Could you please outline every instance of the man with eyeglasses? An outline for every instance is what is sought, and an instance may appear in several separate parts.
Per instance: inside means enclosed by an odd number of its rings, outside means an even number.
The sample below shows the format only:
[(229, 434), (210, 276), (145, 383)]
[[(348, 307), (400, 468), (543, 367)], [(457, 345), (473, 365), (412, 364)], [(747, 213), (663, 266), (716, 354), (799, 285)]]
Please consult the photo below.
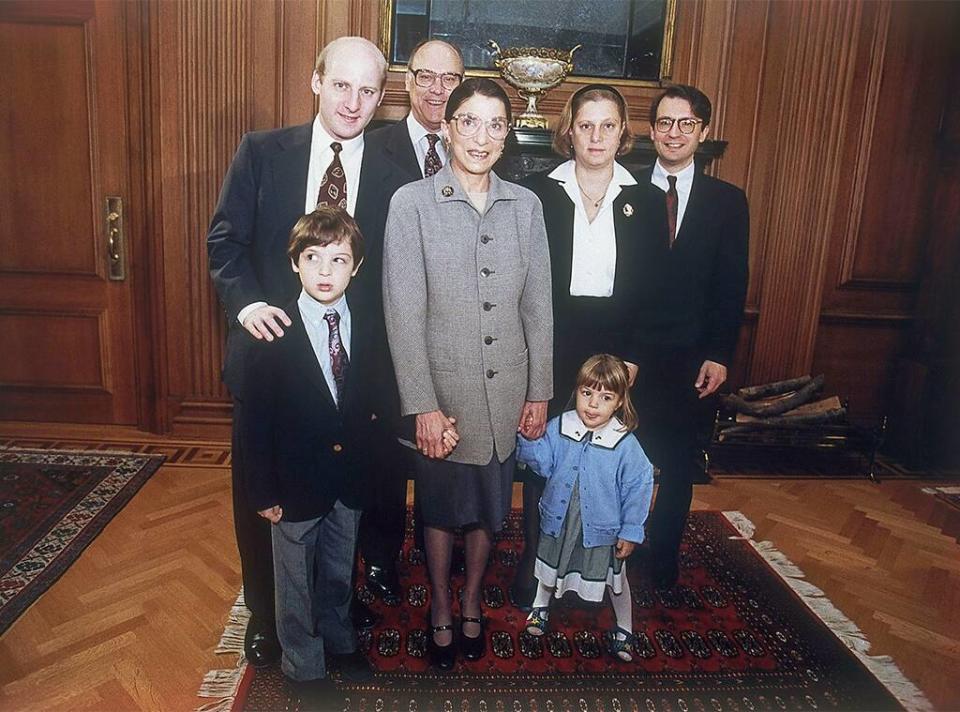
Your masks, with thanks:
[(390, 126), (371, 132), (367, 138), (369, 147), (380, 152), (386, 163), (383, 176), (388, 189), (385, 198), (388, 203), (396, 189), (409, 182), (434, 174), (446, 163), (446, 154), (440, 135), (440, 128), (449, 94), (462, 82), (464, 71), (462, 56), (458, 48), (441, 40), (427, 40), (418, 44), (411, 53), (404, 84), (410, 100), (410, 111), (404, 119)]
[(639, 365), (635, 402), (642, 422), (637, 434), (646, 453), (660, 469), (659, 489), (649, 523), (653, 583), (659, 588), (670, 588), (677, 583), (679, 548), (692, 497), (692, 484), (703, 479), (702, 441), (715, 410), (716, 392), (725, 381), (737, 343), (747, 288), (749, 219), (747, 198), (740, 188), (699, 172), (694, 161), (697, 149), (708, 135), (712, 109), (709, 97), (693, 86), (679, 85), (667, 88), (650, 106), (650, 133), (658, 158), (654, 166), (638, 177), (665, 191), (666, 233), (659, 242), (646, 246), (635, 285), (636, 333), (644, 357)]
[[(446, 163), (447, 157), (440, 135), (440, 126), (450, 93), (462, 82), (464, 71), (462, 56), (458, 48), (441, 40), (425, 40), (415, 46), (410, 56), (405, 82), (411, 109), (405, 118), (391, 125), (372, 131), (366, 135), (366, 151), (378, 161), (378, 195), (385, 215), (394, 192), (401, 186), (434, 174)], [(406, 509), (406, 471), (402, 466), (379, 472), (376, 501), (364, 511), (359, 531), (359, 545), (365, 563), (367, 588), (390, 605), (399, 605), (403, 594), (396, 569), (396, 562), (403, 543)], [(377, 235), (364, 233), (366, 242), (382, 246), (382, 222)], [(388, 362), (386, 368), (392, 376), (392, 365)]]

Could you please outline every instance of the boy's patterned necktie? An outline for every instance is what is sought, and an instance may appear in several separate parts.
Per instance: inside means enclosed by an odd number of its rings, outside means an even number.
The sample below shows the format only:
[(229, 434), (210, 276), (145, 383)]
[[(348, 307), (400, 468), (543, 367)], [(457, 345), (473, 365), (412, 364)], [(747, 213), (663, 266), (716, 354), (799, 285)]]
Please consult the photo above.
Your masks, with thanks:
[(340, 158), (342, 146), (339, 142), (332, 142), (330, 146), (333, 152), (333, 158), (327, 168), (321, 180), (317, 202), (317, 207), (338, 207), (347, 210), (347, 190), (345, 173)]
[(439, 135), (428, 133), (426, 137), (430, 144), (425, 156), (424, 167), (424, 176), (429, 177), (437, 173), (442, 167), (441, 160), (435, 146), (439, 140)]
[(323, 315), (329, 326), (329, 350), (330, 362), (336, 390), (335, 401), (340, 406), (343, 393), (345, 378), (349, 363), (348, 355), (342, 344), (339, 327), (340, 315), (336, 310), (330, 309)]
[(676, 238), (678, 214), (678, 195), (676, 187), (677, 177), (673, 175), (668, 175), (667, 178), (669, 184), (669, 188), (666, 194), (666, 201), (669, 236), (668, 248), (672, 248)]

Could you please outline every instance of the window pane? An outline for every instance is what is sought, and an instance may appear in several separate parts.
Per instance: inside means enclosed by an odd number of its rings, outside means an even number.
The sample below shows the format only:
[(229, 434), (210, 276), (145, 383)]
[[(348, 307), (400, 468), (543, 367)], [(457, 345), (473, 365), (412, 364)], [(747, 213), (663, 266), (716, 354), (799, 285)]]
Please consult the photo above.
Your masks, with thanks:
[(503, 0), (395, 0), (394, 11), (393, 63), (406, 63), (413, 46), (424, 37), (442, 39), (461, 47), (467, 68), (492, 68), (492, 60), (488, 40), (494, 40), (504, 49), (512, 47), (545, 47), (566, 51), (579, 44), (584, 45), (574, 56), (574, 74), (580, 76), (647, 79), (659, 79), (666, 0), (526, 0), (520, 3)]

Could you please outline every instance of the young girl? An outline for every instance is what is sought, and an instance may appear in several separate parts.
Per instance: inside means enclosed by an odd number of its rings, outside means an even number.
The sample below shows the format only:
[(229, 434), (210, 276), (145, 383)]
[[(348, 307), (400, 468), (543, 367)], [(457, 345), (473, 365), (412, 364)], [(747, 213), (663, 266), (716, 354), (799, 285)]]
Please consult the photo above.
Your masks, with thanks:
[(609, 589), (617, 627), (605, 636), (609, 652), (625, 662), (632, 661), (632, 601), (624, 561), (644, 538), (644, 525), (650, 505), (653, 485), (653, 468), (632, 432), (637, 426), (637, 417), (629, 396), (629, 374), (622, 360), (603, 353), (589, 358), (579, 370), (575, 393), (576, 407), (549, 421), (544, 437), (533, 441), (518, 435), (518, 458), (548, 480), (540, 502), (541, 532), (535, 567), (538, 589), (525, 628), (532, 635), (543, 635), (549, 627), (549, 599), (573, 590), (584, 600), (602, 602), (605, 590)]

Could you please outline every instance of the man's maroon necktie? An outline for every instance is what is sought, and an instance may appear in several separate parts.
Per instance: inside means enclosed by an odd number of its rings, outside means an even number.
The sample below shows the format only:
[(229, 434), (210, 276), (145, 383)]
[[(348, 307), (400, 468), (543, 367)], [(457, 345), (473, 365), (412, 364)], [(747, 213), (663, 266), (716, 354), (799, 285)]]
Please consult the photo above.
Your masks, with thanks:
[(342, 402), (345, 378), (349, 364), (348, 355), (342, 344), (339, 327), (340, 315), (335, 309), (330, 309), (323, 315), (329, 327), (329, 340), (328, 344), (331, 368), (336, 389), (335, 400), (339, 407)]
[(666, 202), (669, 236), (669, 241), (668, 246), (672, 249), (674, 243), (676, 238), (678, 214), (678, 194), (676, 188), (677, 177), (673, 175), (668, 175), (667, 179), (670, 187), (666, 193)]
[(339, 142), (334, 142), (330, 144), (334, 155), (321, 180), (317, 202), (317, 207), (338, 207), (347, 210), (347, 197), (346, 176), (340, 158), (342, 146)]
[(439, 140), (439, 136), (436, 134), (428, 133), (426, 136), (430, 144), (425, 156), (424, 167), (424, 176), (429, 177), (437, 173), (442, 167), (441, 160), (435, 146)]

